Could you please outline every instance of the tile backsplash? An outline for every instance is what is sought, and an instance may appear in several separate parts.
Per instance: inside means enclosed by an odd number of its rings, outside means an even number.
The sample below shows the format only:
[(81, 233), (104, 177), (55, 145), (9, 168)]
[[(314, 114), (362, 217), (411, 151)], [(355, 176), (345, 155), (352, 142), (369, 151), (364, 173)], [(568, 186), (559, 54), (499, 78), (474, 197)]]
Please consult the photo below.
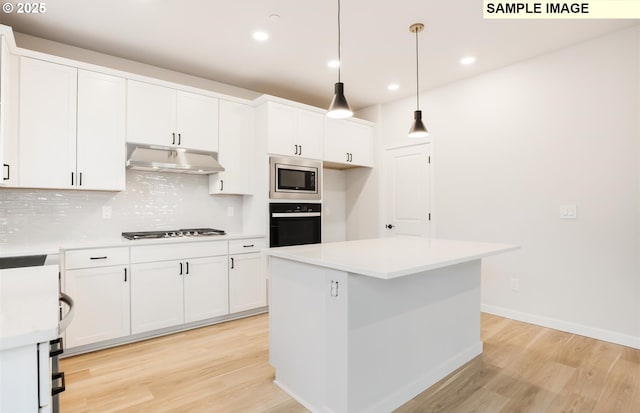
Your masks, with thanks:
[[(33, 244), (57, 244), (70, 241), (95, 240), (120, 237), (121, 232), (199, 227), (210, 227), (223, 229), (230, 233), (242, 231), (242, 196), (212, 196), (208, 194), (208, 176), (197, 175), (127, 171), (127, 191), (120, 192), (0, 188), (0, 247)], [(111, 207), (111, 219), (103, 218), (103, 207)], [(234, 217), (227, 217), (228, 206), (234, 208)]]

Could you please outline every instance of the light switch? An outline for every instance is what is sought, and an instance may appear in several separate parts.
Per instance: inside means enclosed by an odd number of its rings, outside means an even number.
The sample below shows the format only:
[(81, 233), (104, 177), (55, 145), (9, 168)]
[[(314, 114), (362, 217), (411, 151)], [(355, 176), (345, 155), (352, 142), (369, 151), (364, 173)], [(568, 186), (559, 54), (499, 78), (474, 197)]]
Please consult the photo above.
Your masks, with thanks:
[(560, 219), (577, 219), (577, 206), (574, 204), (567, 204), (565, 205), (561, 205), (560, 208)]

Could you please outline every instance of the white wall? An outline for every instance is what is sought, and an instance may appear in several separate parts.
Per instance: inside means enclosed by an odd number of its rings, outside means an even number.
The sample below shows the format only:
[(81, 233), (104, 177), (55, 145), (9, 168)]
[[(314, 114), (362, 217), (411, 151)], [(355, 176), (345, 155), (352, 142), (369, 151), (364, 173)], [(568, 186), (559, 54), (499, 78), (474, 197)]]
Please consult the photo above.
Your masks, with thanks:
[[(640, 147), (639, 124), (640, 106), (639, 29), (632, 28), (422, 94), (423, 112), (435, 146), (435, 235), (442, 238), (462, 239), (514, 243), (523, 246), (520, 251), (483, 261), (482, 307), (488, 311), (640, 348)], [(406, 99), (381, 106), (380, 123), (384, 144), (407, 142), (406, 131), (410, 124), (415, 100)], [(578, 220), (559, 220), (560, 204), (577, 204)], [(519, 279), (519, 291), (511, 291), (510, 278)]]
[[(242, 201), (240, 196), (208, 196), (208, 176), (196, 175), (127, 171), (126, 192), (116, 192), (28, 189), (0, 189), (0, 250), (6, 247), (44, 245), (57, 246), (68, 241), (109, 239), (119, 238), (122, 231), (135, 231), (206, 227), (223, 229), (230, 233), (242, 232)], [(112, 219), (102, 219), (102, 206), (112, 207)], [(227, 207), (234, 207), (234, 217), (227, 217)]]
[(345, 213), (345, 188), (346, 184), (345, 171), (323, 168), (322, 215), (322, 241), (327, 242), (344, 241), (346, 238)]

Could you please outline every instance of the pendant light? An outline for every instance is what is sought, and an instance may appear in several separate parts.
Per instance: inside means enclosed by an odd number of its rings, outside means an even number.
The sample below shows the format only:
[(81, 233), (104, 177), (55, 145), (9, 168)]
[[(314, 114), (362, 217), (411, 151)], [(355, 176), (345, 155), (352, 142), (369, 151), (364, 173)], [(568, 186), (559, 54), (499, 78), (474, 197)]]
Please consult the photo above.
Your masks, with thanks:
[(422, 120), (422, 112), (419, 108), (419, 65), (418, 42), (418, 33), (424, 30), (424, 26), (422, 23), (417, 23), (410, 26), (410, 32), (415, 33), (416, 37), (416, 109), (414, 112), (414, 121), (410, 129), (408, 136), (410, 138), (420, 138), (427, 137), (429, 133)]
[(341, 119), (353, 116), (353, 112), (344, 95), (344, 85), (340, 80), (340, 69), (342, 65), (341, 56), (341, 42), (340, 19), (340, 0), (338, 0), (338, 58), (339, 65), (338, 66), (338, 81), (335, 85), (334, 90), (335, 95), (332, 100), (327, 113), (328, 117)]

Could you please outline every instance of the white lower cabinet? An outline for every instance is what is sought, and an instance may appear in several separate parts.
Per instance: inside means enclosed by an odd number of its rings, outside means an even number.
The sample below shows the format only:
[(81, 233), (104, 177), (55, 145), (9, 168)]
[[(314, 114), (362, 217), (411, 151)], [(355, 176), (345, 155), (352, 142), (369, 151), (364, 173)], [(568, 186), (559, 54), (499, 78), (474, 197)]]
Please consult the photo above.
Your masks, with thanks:
[(214, 319), (221, 322), (227, 314), (263, 308), (267, 305), (266, 290), (266, 259), (258, 252), (267, 246), (265, 237), (229, 240), (158, 244), (124, 247), (66, 250), (63, 254), (64, 291), (74, 298), (76, 309), (75, 318), (66, 331), (66, 343), (68, 348), (83, 347), (76, 351), (100, 348), (102, 343), (108, 341), (125, 343), (131, 335), (156, 331), (160, 334), (179, 328), (185, 324)]
[(266, 281), (266, 261), (264, 256), (260, 252), (255, 252), (267, 247), (265, 238), (253, 238), (255, 239), (232, 240), (229, 244), (229, 306), (230, 314), (267, 306)]
[(131, 313), (133, 334), (172, 326), (183, 323), (184, 316), (183, 285), (183, 279), (179, 269), (185, 265), (182, 261), (168, 261), (132, 264)]
[(130, 289), (128, 265), (113, 266), (67, 270), (66, 275), (66, 291), (74, 300), (76, 310), (74, 318), (66, 330), (66, 346), (73, 347), (123, 337), (130, 335), (130, 302), (129, 297)]
[(102, 248), (65, 251), (63, 257), (64, 267), (64, 291), (74, 299), (75, 315), (65, 332), (66, 347), (74, 347), (124, 337), (130, 335), (130, 303), (129, 248), (123, 247), (115, 248)]
[[(226, 262), (227, 258), (227, 241), (178, 245), (132, 247), (131, 321), (132, 334), (150, 331), (228, 314), (228, 291)], [(166, 258), (185, 257), (166, 261), (134, 262), (138, 260), (166, 259)], [(189, 257), (195, 255), (204, 254), (206, 252), (212, 256)]]
[(210, 257), (194, 259), (187, 261), (189, 265), (189, 273), (184, 278), (184, 314), (185, 322), (193, 322), (228, 314), (229, 312), (228, 281), (226, 263), (227, 265), (227, 256), (219, 256), (215, 257)]

